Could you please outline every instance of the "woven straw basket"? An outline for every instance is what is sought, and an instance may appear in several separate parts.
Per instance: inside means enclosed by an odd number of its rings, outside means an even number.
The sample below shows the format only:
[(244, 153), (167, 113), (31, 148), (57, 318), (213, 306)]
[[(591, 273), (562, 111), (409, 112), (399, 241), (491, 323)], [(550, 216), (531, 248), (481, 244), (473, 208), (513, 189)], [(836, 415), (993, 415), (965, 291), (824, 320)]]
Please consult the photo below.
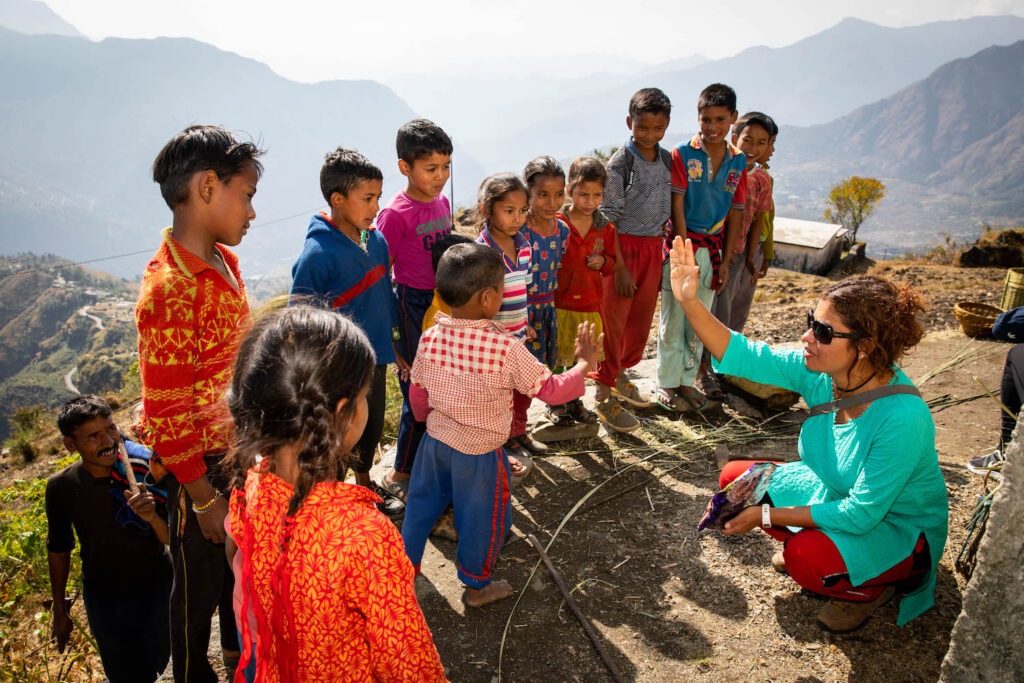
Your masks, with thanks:
[(989, 337), (992, 333), (992, 326), (1003, 310), (995, 306), (983, 303), (963, 301), (957, 303), (954, 307), (954, 315), (960, 324), (965, 335), (978, 338)]

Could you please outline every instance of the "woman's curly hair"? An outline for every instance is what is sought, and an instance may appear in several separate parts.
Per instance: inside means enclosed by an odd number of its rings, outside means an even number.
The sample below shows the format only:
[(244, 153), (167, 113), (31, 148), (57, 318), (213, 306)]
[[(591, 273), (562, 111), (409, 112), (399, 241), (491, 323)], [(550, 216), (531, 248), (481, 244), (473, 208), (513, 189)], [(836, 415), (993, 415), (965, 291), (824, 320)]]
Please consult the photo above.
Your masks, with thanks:
[(926, 301), (918, 291), (909, 285), (874, 276), (858, 276), (843, 280), (829, 287), (822, 295), (822, 299), (830, 302), (849, 329), (860, 338), (856, 341), (857, 349), (865, 352), (868, 361), (876, 371), (885, 371), (897, 364), (903, 356), (919, 343), (924, 334), (925, 328), (922, 315), (927, 309)]

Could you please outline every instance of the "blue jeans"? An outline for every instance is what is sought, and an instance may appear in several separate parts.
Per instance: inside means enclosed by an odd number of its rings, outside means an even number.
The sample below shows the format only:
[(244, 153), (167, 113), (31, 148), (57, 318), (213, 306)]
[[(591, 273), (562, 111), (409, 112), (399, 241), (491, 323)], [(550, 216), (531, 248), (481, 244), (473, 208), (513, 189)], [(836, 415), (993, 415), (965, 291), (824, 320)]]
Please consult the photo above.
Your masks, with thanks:
[[(256, 655), (255, 646), (254, 642), (250, 655), (250, 659), (248, 664), (242, 671), (244, 679), (247, 683), (254, 683), (256, 670), (256, 663), (255, 659)], [(240, 631), (238, 636), (239, 644), (239, 648), (240, 652), (244, 650), (244, 646), (241, 633)]]
[[(399, 338), (396, 344), (397, 350), (411, 366), (414, 360), (422, 330), (423, 319), (433, 300), (433, 290), (414, 288), (399, 284), (394, 288), (397, 301)], [(409, 382), (399, 379), (399, 383), (403, 398), (396, 448), (395, 470), (407, 474), (411, 473), (419, 444), (425, 430), (425, 423), (415, 421), (409, 399)]]

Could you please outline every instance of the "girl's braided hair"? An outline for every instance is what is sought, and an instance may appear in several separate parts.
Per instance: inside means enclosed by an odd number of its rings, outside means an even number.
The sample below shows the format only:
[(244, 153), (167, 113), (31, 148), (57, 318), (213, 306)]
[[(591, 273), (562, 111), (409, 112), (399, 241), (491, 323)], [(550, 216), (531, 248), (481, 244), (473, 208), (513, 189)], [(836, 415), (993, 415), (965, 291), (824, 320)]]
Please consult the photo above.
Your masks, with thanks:
[[(263, 314), (241, 344), (228, 397), (228, 405), (237, 429), (237, 442), (223, 465), (231, 475), (233, 488), (242, 489), (248, 471), (254, 466), (258, 455), (268, 458), (269, 471), (275, 471), (273, 453), (280, 447), (296, 442), (302, 444), (298, 456), (299, 472), (287, 513), (294, 516), (315, 483), (343, 480), (352, 457), (343, 447), (361, 393), (368, 385), (375, 366), (375, 356), (366, 335), (344, 315), (306, 305), (299, 305)], [(340, 411), (335, 409), (341, 399), (348, 399)]]

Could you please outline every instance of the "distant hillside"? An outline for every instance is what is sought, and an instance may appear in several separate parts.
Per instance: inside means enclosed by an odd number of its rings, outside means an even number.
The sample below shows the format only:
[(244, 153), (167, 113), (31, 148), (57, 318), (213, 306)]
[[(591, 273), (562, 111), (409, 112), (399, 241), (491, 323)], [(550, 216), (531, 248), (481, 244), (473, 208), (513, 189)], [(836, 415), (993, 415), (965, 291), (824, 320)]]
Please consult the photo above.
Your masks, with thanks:
[(879, 177), (892, 188), (877, 214), (865, 226), (865, 239), (898, 250), (931, 234), (933, 242), (942, 228), (959, 236), (975, 236), (980, 222), (1024, 223), (1024, 197), (1019, 190), (1024, 182), (1024, 40), (1007, 47), (992, 47), (942, 66), (925, 79), (875, 103), (862, 107), (832, 123), (808, 128), (785, 128), (780, 135), (775, 166), (780, 174), (777, 189), (783, 196), (782, 203), (821, 211), (820, 200), (830, 183), (854, 173)]
[[(641, 77), (657, 80), (664, 73), (686, 69), (709, 61), (701, 55), (691, 55), (647, 67), (620, 59), (583, 54), (572, 58), (570, 64), (558, 60), (553, 68), (551, 57), (543, 56), (543, 65), (524, 59), (525, 63), (517, 63), (515, 71), (509, 71), (504, 60), (462, 65), (458, 72), (439, 78), (436, 72), (409, 73), (390, 78), (386, 82), (417, 111), (441, 121), (464, 140), (484, 141), (485, 150), (476, 150), (473, 155), (486, 154), (489, 159), (501, 152), (512, 151), (495, 138), (497, 125), (514, 130), (559, 114), (552, 103), (579, 97), (583, 97), (634, 81)], [(573, 75), (565, 71), (584, 69), (584, 75)], [(472, 97), (472, 106), (467, 106), (467, 97)], [(603, 141), (600, 137), (591, 146)]]
[[(388, 196), (404, 187), (395, 159), (394, 138), (398, 127), (416, 114), (387, 87), (371, 81), (336, 81), (307, 85), (285, 80), (262, 64), (189, 39), (124, 40), (111, 38), (97, 43), (78, 38), (24, 35), (0, 28), (0, 150), (0, 243), (4, 252), (49, 251), (77, 260), (148, 249), (147, 253), (104, 263), (103, 268), (123, 276), (137, 276), (158, 244), (159, 230), (170, 222), (170, 214), (151, 179), (151, 161), (169, 137), (191, 123), (216, 123), (251, 135), (267, 146), (266, 171), (254, 203), (258, 218), (240, 250), (245, 275), (287, 271), (300, 250), (309, 215), (325, 204), (319, 190), (319, 170), (325, 153), (340, 145), (359, 149), (382, 167)], [(456, 147), (457, 179), (474, 193), (483, 171)]]
[(136, 342), (133, 309), (137, 286), (110, 275), (89, 270), (53, 256), (20, 255), (13, 257), (0, 257), (0, 441), (8, 435), (9, 427), (7, 419), (15, 407), (42, 404), (52, 408), (72, 394), (65, 383), (69, 381), (82, 391), (101, 393), (121, 388), (123, 374), (134, 361)]
[[(753, 109), (767, 112), (783, 125), (810, 125), (828, 122), (858, 107), (887, 96), (924, 77), (944, 63), (970, 55), (990, 46), (1009, 44), (1024, 38), (1024, 18), (1013, 16), (993, 16), (924, 24), (916, 27), (890, 28), (857, 19), (847, 19), (829, 29), (782, 48), (752, 47), (730, 58), (709, 61), (685, 68), (608, 82), (585, 93), (571, 93), (549, 99), (543, 106), (517, 107), (517, 97), (495, 102), (492, 111), (485, 101), (475, 106), (480, 122), (499, 122), (503, 132), (498, 145), (492, 129), (470, 140), (473, 156), (495, 167), (518, 169), (534, 154), (549, 153), (561, 158), (577, 156), (595, 147), (621, 143), (628, 134), (623, 123), (629, 96), (640, 87), (655, 86), (662, 88), (674, 102), (674, 116), (666, 142), (676, 144), (696, 131), (696, 99), (701, 89), (713, 82), (725, 82), (737, 90), (741, 112)], [(465, 107), (465, 97), (449, 97), (450, 107)]]
[(0, 26), (6, 27), (12, 30), (27, 34), (47, 34), (67, 36), (84, 37), (77, 29), (51, 10), (49, 6), (37, 0), (0, 0)]

